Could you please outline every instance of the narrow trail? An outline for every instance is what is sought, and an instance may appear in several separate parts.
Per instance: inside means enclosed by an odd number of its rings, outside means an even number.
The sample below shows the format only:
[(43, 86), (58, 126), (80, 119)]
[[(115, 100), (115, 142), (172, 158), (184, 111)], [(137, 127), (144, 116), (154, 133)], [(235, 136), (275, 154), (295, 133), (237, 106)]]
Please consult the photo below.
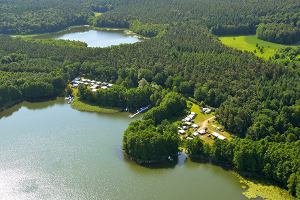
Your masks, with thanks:
[(215, 117), (216, 116), (212, 116), (212, 117), (204, 121), (201, 127), (198, 128), (198, 130), (205, 129), (206, 126), (207, 128), (208, 121), (214, 119)]

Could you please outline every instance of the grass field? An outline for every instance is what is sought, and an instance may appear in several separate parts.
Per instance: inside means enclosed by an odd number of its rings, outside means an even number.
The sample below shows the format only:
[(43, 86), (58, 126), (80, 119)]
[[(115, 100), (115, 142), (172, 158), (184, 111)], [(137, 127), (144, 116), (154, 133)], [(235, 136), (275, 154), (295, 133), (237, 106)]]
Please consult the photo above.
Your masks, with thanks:
[(94, 12), (94, 16), (96, 17), (102, 15), (104, 13)]
[[(288, 47), (288, 45), (285, 45), (277, 44), (261, 40), (256, 38), (256, 35), (250, 35), (248, 36), (239, 36), (219, 37), (219, 38), (222, 43), (228, 46), (235, 48), (239, 50), (244, 50), (252, 52), (256, 51), (255, 55), (259, 57), (261, 57), (267, 60), (275, 54), (277, 50), (283, 48)], [(264, 47), (264, 53), (262, 53), (257, 49), (256, 45), (257, 43), (259, 47)], [(289, 45), (290, 47), (299, 46), (300, 42), (299, 42), (292, 45)]]
[(94, 112), (98, 112), (111, 114), (120, 112), (122, 109), (123, 108), (111, 107), (103, 107), (105, 106), (100, 107), (95, 104), (89, 103), (83, 101), (79, 101), (78, 97), (77, 97), (72, 101), (71, 106), (71, 107), (80, 111)]

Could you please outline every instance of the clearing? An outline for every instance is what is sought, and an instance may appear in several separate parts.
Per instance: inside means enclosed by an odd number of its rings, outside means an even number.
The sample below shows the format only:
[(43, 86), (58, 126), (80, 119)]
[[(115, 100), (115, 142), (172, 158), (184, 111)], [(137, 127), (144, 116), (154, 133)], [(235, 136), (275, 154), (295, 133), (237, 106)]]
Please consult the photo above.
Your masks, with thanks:
[[(275, 54), (277, 50), (282, 48), (299, 46), (300, 42), (296, 43), (292, 45), (285, 45), (277, 44), (261, 40), (256, 38), (256, 35), (250, 35), (246, 36), (237, 36), (219, 37), (220, 41), (224, 44), (233, 48), (235, 48), (239, 50), (245, 50), (251, 52), (253, 52), (256, 56), (261, 57), (267, 60)], [(263, 52), (262, 54), (258, 48), (262, 48), (263, 46)], [(258, 47), (255, 46), (258, 44)]]

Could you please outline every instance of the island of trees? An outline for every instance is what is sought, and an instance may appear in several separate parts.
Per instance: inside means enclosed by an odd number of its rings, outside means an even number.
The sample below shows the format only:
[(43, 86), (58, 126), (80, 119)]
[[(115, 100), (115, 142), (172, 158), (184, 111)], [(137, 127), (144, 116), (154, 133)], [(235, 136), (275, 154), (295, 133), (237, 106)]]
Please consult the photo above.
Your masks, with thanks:
[[(274, 60), (266, 61), (248, 52), (244, 52), (223, 46), (216, 35), (259, 33), (266, 40), (283, 43), (294, 42), (298, 32), (300, 2), (291, 0), (257, 1), (220, 1), (195, 0), (177, 1), (117, 1), (113, 0), (103, 1), (90, 0), (54, 1), (35, 0), (31, 1), (12, 0), (0, 2), (0, 33), (5, 34), (30, 34), (57, 31), (72, 25), (88, 24), (98, 27), (128, 28), (152, 39), (139, 43), (102, 48), (87, 48), (85, 44), (80, 42), (56, 40), (38, 40), (0, 35), (0, 104), (1, 110), (19, 101), (58, 95), (63, 92), (70, 80), (83, 73), (101, 80), (108, 79), (117, 84), (112, 89), (93, 93), (87, 88), (79, 87), (79, 95), (81, 99), (103, 105), (137, 107), (150, 104), (155, 107), (144, 115), (144, 120), (140, 122), (133, 122), (124, 133), (124, 152), (133, 159), (146, 160), (160, 160), (163, 156), (175, 154), (178, 148), (178, 135), (174, 131), (174, 126), (165, 120), (182, 114), (186, 108), (185, 100), (178, 93), (195, 99), (199, 104), (213, 107), (218, 121), (231, 133), (240, 137), (230, 142), (216, 140), (211, 147), (199, 139), (191, 140), (186, 148), (192, 155), (204, 158), (211, 158), (218, 162), (233, 163), (236, 170), (265, 176), (283, 185), (295, 196), (300, 197), (300, 175), (299, 152), (300, 123), (299, 99), (300, 95), (299, 58), (299, 48), (286, 48), (277, 53)], [(288, 60), (286, 65), (275, 60)], [(144, 82), (138, 87), (140, 81)]]

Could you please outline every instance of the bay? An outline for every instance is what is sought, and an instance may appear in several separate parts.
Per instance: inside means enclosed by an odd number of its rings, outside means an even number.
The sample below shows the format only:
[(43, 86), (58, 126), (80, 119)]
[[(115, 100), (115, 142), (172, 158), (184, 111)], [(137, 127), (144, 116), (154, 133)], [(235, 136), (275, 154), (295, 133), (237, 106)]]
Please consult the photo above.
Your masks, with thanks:
[(129, 123), (142, 117), (142, 114), (132, 119), (128, 117), (128, 113), (108, 114), (82, 112), (72, 109), (64, 98), (59, 98), (48, 101), (31, 103), (24, 102), (0, 113), (0, 199), (184, 199), (223, 199), (237, 200), (248, 199), (241, 193), (245, 191), (235, 175), (230, 171), (208, 163), (201, 163), (193, 162), (183, 154), (173, 161), (155, 164), (149, 164), (141, 166), (125, 158), (122, 151), (122, 136)]

